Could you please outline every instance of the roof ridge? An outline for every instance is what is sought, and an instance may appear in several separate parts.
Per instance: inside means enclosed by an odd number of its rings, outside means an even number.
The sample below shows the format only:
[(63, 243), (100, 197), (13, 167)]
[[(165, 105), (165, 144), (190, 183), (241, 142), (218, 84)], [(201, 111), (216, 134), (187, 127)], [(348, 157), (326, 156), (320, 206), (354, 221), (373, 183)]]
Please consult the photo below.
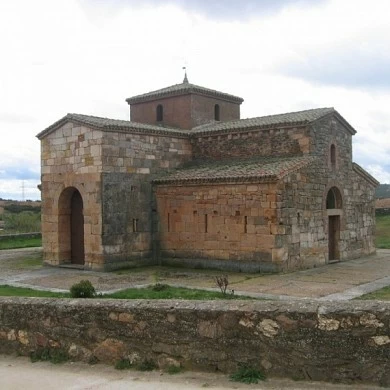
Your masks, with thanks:
[(183, 83), (174, 84), (170, 86), (148, 92), (130, 97), (126, 99), (128, 104), (137, 103), (153, 99), (155, 97), (161, 97), (183, 93), (188, 92), (188, 93), (195, 92), (202, 92), (207, 94), (212, 95), (218, 96), (223, 99), (232, 100), (239, 103), (243, 102), (242, 98), (234, 95), (213, 89), (201, 86), (187, 82), (181, 82)]
[[(313, 122), (330, 113), (337, 112), (333, 107), (321, 107), (317, 108), (298, 111), (261, 116), (245, 118), (241, 119), (222, 122), (214, 122), (207, 124), (198, 126), (192, 129), (192, 133), (196, 134), (209, 131), (212, 132), (236, 129), (248, 130), (248, 128), (255, 127), (268, 127), (273, 125), (302, 124)], [(309, 115), (317, 112), (323, 113), (319, 115)], [(279, 122), (276, 121), (272, 122), (271, 119), (279, 119)], [(307, 118), (303, 117), (306, 113)]]
[(121, 119), (115, 119), (90, 115), (71, 113), (69, 113), (36, 135), (40, 139), (58, 128), (68, 121), (75, 121), (96, 129), (110, 131), (116, 130), (117, 131), (130, 130), (155, 133), (170, 134), (177, 136), (188, 136), (188, 132), (184, 130), (166, 126), (162, 126), (137, 122)]

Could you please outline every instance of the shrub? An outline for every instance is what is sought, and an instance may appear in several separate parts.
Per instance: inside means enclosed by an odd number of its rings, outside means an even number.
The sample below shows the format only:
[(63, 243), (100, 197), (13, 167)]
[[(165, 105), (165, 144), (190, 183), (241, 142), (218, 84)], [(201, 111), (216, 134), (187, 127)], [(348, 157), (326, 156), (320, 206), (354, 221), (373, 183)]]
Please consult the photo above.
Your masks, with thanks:
[(166, 370), (167, 373), (171, 375), (174, 375), (179, 373), (182, 372), (182, 367), (173, 365), (170, 365)]
[(265, 380), (265, 375), (257, 369), (244, 364), (240, 364), (238, 370), (229, 376), (232, 381), (245, 383), (248, 384), (254, 383), (258, 383), (259, 380)]
[(155, 291), (163, 291), (169, 289), (169, 285), (166, 284), (156, 283), (157, 284), (153, 285), (152, 290)]
[(57, 364), (65, 362), (69, 359), (68, 355), (65, 350), (59, 349), (40, 348), (35, 351), (31, 352), (30, 357), (30, 358), (33, 363), (39, 361), (49, 361), (53, 363), (53, 364)]
[(152, 371), (157, 368), (157, 366), (155, 362), (152, 360), (146, 359), (137, 365), (137, 369), (140, 371)]
[(96, 291), (94, 287), (90, 281), (88, 280), (81, 280), (80, 282), (73, 285), (70, 289), (70, 294), (72, 298), (92, 298), (96, 296)]
[(226, 291), (229, 284), (228, 276), (226, 275), (222, 275), (224, 276), (217, 276), (215, 277), (215, 281), (217, 285), (220, 289), (222, 294), (225, 295), (226, 295)]
[(115, 365), (115, 369), (119, 370), (123, 370), (132, 368), (132, 365), (129, 359), (127, 359), (123, 358), (123, 359), (118, 360)]

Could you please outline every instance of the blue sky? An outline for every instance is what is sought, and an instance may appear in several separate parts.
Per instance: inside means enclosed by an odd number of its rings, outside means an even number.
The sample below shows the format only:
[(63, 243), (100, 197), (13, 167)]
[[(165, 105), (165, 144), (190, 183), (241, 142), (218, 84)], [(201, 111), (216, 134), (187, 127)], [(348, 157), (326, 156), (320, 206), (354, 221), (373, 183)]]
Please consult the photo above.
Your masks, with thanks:
[(0, 43), (3, 51), (0, 66), (0, 126), (2, 137), (0, 145), (0, 198), (21, 199), (23, 181), (26, 198), (36, 199), (41, 196), (36, 187), (40, 180), (40, 147), (36, 134), (69, 112), (74, 112), (128, 120), (129, 113), (125, 98), (177, 83), (183, 79), (182, 66), (187, 65), (190, 82), (243, 97), (242, 118), (320, 107), (334, 106), (359, 133), (354, 137), (354, 160), (384, 183), (390, 183), (390, 2), (386, 0), (363, 1), (359, 0), (251, 0), (247, 1), (139, 0), (63, 0), (15, 0), (0, 2)]

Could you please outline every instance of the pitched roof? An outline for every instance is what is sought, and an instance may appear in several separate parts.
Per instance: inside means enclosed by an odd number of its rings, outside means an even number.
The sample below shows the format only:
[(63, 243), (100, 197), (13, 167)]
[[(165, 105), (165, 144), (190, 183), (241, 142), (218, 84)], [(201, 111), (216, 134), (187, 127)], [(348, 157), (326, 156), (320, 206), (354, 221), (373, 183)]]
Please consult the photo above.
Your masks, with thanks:
[(179, 183), (194, 184), (212, 182), (270, 182), (279, 180), (286, 175), (307, 165), (318, 159), (314, 156), (301, 156), (297, 157), (261, 157), (246, 159), (231, 159), (227, 160), (194, 162), (184, 168), (179, 169), (168, 175), (155, 179), (153, 183), (160, 184), (181, 184)]
[(267, 128), (281, 126), (294, 126), (305, 125), (315, 121), (329, 114), (334, 114), (345, 124), (352, 134), (357, 133), (339, 113), (332, 107), (328, 108), (319, 108), (287, 113), (238, 120), (223, 122), (215, 122), (199, 126), (191, 130), (191, 133), (200, 135), (205, 134), (219, 132), (225, 132), (231, 130), (243, 130)]
[(163, 134), (181, 136), (187, 137), (189, 132), (168, 127), (146, 124), (124, 120), (118, 120), (94, 116), (70, 113), (65, 116), (48, 127), (37, 135), (37, 138), (41, 139), (45, 136), (58, 128), (68, 122), (73, 122), (93, 128), (107, 131), (128, 132), (139, 132)]
[(146, 93), (134, 96), (126, 99), (128, 104), (139, 103), (165, 97), (181, 95), (186, 94), (193, 93), (211, 96), (241, 104), (243, 102), (243, 98), (215, 90), (203, 87), (186, 82), (182, 82), (184, 83), (174, 85), (164, 88)]
[(162, 125), (153, 125), (125, 120), (119, 120), (80, 114), (68, 114), (38, 134), (37, 137), (40, 139), (69, 121), (86, 125), (93, 128), (109, 131), (130, 132), (139, 132), (166, 135), (173, 135), (185, 137), (224, 133), (231, 131), (247, 131), (253, 129), (264, 129), (285, 126), (301, 126), (309, 124), (327, 115), (332, 114), (341, 121), (352, 135), (357, 131), (333, 108), (318, 108), (308, 110), (260, 117), (250, 118), (224, 122), (215, 122), (199, 126), (191, 130), (182, 130)]

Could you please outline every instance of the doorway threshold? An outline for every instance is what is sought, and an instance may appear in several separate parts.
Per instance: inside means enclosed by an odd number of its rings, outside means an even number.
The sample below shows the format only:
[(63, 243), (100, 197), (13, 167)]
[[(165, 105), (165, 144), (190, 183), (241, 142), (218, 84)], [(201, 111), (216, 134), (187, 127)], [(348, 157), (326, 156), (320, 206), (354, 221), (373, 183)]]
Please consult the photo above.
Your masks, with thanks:
[(82, 264), (81, 264), (64, 263), (59, 265), (60, 268), (66, 268), (73, 269), (84, 270), (85, 268), (86, 267)]
[(329, 259), (328, 264), (332, 264), (340, 262), (340, 260), (338, 259), (333, 259), (335, 260), (330, 260)]

